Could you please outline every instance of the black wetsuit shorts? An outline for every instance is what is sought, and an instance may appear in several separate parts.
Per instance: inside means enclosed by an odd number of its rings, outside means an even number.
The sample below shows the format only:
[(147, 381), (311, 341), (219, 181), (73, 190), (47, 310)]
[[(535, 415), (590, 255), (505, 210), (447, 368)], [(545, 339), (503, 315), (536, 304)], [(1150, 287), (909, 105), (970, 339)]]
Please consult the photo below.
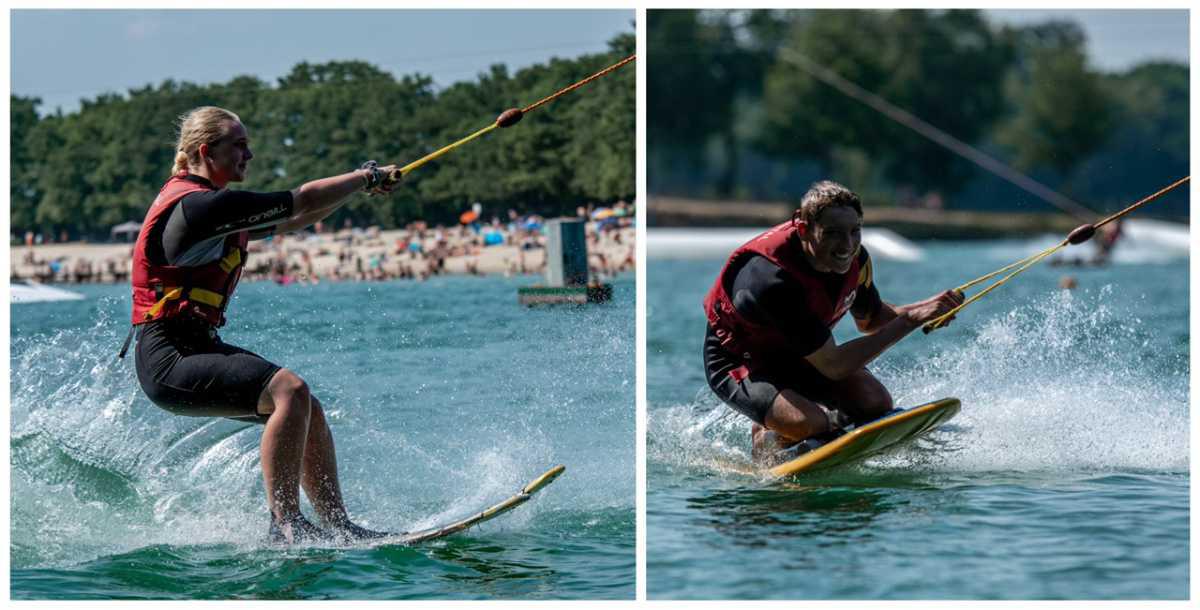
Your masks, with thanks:
[(154, 404), (177, 415), (208, 417), (223, 417), (265, 423), (267, 416), (259, 415), (257, 407), (261, 394), (275, 374), (281, 367), (245, 349), (224, 343), (212, 327), (202, 322), (185, 319), (153, 321), (142, 326), (135, 352), (136, 371), (142, 389)]
[(784, 389), (790, 389), (809, 399), (826, 404), (830, 401), (833, 381), (824, 376), (803, 358), (788, 358), (786, 365), (768, 366), (758, 368), (741, 379), (735, 379), (730, 373), (744, 364), (743, 360), (723, 347), (710, 326), (706, 333), (703, 350), (706, 377), (711, 390), (727, 405), (760, 425), (765, 425), (765, 417), (780, 392)]

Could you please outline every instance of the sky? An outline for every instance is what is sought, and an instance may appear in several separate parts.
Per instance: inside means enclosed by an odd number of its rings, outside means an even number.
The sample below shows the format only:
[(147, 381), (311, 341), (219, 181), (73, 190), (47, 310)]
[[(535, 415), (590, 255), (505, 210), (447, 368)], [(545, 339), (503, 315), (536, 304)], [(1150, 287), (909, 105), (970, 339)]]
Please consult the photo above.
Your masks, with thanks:
[(1120, 71), (1147, 60), (1166, 59), (1186, 64), (1189, 62), (1189, 26), (1188, 11), (1184, 10), (986, 10), (987, 15), (995, 21), (1017, 25), (1024, 25), (1054, 19), (1067, 19), (1079, 23), (1087, 35), (1089, 58), (1094, 68), (1109, 71)]
[[(272, 83), (301, 61), (366, 60), (398, 76), (418, 72), (431, 76), (438, 87), (474, 78), (494, 63), (506, 63), (512, 71), (556, 56), (569, 57), (606, 50), (606, 42), (616, 34), (633, 32), (634, 10), (504, 10), (396, 10), (392, 11), (278, 10), (151, 11), (133, 10), (62, 11), (17, 10), (11, 13), (11, 91), (17, 95), (41, 97), (43, 114), (60, 106), (66, 113), (78, 109), (80, 98), (163, 82), (166, 78), (197, 83), (224, 82), (246, 73)], [(1021, 25), (1056, 18), (1075, 19), (1087, 32), (1091, 64), (1100, 70), (1119, 71), (1152, 58), (1188, 62), (1188, 16), (1184, 10), (986, 10), (994, 21)]]
[(419, 72), (432, 77), (437, 88), (475, 77), (496, 63), (506, 64), (512, 71), (556, 57), (569, 57), (607, 51), (607, 42), (620, 33), (634, 33), (635, 10), (403, 10), (381, 11), (297, 10), (225, 10), (203, 11), (167, 10), (16, 10), (11, 13), (11, 93), (42, 98), (41, 112), (48, 113), (59, 107), (66, 113), (79, 109), (79, 99), (160, 83), (167, 78), (201, 84), (228, 81), (238, 75), (253, 75), (272, 84), (301, 61), (365, 60), (397, 76)]

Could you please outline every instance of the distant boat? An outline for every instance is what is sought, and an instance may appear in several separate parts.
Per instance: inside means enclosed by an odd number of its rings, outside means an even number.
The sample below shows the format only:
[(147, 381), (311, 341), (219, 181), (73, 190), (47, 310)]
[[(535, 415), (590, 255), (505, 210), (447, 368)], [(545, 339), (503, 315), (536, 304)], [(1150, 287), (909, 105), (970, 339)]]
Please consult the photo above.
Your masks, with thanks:
[(13, 280), (10, 285), (11, 293), (10, 304), (20, 304), (42, 302), (84, 300), (85, 296), (78, 293), (46, 285), (30, 280)]
[[(712, 259), (726, 257), (735, 249), (767, 228), (652, 228), (647, 231), (647, 256), (651, 258), (686, 259)], [(923, 252), (921, 248), (893, 231), (879, 228), (863, 229), (863, 243), (874, 257), (881, 260), (894, 260), (906, 262), (922, 260)]]

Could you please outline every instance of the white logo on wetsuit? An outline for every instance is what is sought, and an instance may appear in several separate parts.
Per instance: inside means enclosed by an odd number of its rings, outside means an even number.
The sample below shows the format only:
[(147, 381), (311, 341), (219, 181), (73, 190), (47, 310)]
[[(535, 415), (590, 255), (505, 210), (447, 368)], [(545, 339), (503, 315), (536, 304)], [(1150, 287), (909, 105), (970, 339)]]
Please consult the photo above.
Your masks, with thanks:
[(842, 301), (839, 307), (839, 313), (848, 310), (851, 306), (856, 296), (857, 289), (850, 292)]
[(284, 206), (280, 206), (249, 217), (246, 221), (252, 224), (256, 223), (261, 220), (270, 219), (285, 212), (286, 211)]

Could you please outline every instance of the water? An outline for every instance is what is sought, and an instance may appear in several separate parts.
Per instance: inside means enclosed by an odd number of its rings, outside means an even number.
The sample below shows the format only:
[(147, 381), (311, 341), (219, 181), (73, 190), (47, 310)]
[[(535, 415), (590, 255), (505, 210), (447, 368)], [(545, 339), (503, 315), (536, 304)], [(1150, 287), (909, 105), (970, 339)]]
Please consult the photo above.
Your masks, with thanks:
[[(648, 343), (647, 585), (649, 598), (958, 599), (1186, 599), (1189, 589), (1189, 293), (1187, 260), (1118, 249), (1117, 264), (1101, 269), (1037, 266), (968, 308), (945, 330), (910, 335), (870, 366), (903, 407), (950, 395), (962, 399), (963, 412), (939, 431), (901, 450), (855, 465), (775, 483), (750, 474), (748, 421), (721, 405), (705, 385), (700, 354), (704, 323), (700, 301), (724, 261), (649, 260)], [(1003, 266), (1050, 244), (1040, 240), (922, 244), (927, 256), (916, 264), (876, 260), (876, 279), (885, 301), (909, 303)], [(1079, 281), (1075, 291), (1056, 290), (1060, 277), (1070, 274)], [(846, 321), (834, 332), (840, 342), (854, 337), (853, 324)]]
[(635, 590), (634, 525), (634, 282), (631, 274), (617, 279), (613, 303), (580, 309), (524, 309), (516, 303), (516, 288), (537, 278), (436, 278), (428, 281), (281, 287), (263, 282), (239, 288), (223, 337), (300, 373), (325, 405), (337, 445), (343, 489), (351, 515), (368, 527), (410, 531), (457, 519), (507, 497), (556, 463), (567, 465), (565, 475), (515, 511), (465, 533), (414, 547), (276, 549), (266, 545), (267, 516), (257, 449), (262, 428), (227, 420), (175, 417), (156, 408), (139, 392), (131, 359), (114, 358), (128, 328), (127, 287), (82, 287), (86, 301), (12, 306), (12, 434), (11, 585), (13, 598), (293, 599), (508, 598), (633, 598)]

